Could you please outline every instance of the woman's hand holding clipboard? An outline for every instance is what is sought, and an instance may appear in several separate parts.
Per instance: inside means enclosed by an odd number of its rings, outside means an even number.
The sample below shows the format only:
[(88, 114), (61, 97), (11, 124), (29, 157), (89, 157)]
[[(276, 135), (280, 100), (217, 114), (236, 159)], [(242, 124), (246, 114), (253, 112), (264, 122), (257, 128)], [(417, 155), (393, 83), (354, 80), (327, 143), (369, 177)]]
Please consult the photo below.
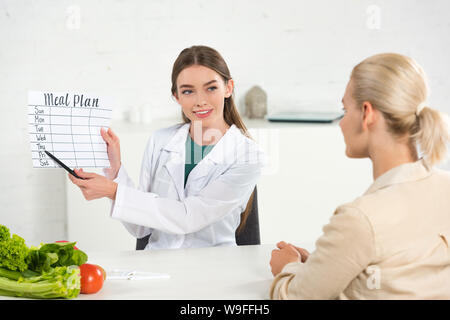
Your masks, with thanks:
[(121, 165), (120, 148), (120, 143), (118, 137), (113, 133), (111, 129), (105, 130), (101, 127), (101, 135), (107, 145), (107, 151), (110, 164), (110, 168), (105, 169), (107, 177), (95, 173), (85, 172), (81, 169), (76, 169), (73, 171), (67, 168), (70, 174), (68, 176), (71, 181), (80, 188), (86, 200), (92, 200), (105, 197), (115, 200), (118, 184), (112, 180), (116, 178), (116, 177)]

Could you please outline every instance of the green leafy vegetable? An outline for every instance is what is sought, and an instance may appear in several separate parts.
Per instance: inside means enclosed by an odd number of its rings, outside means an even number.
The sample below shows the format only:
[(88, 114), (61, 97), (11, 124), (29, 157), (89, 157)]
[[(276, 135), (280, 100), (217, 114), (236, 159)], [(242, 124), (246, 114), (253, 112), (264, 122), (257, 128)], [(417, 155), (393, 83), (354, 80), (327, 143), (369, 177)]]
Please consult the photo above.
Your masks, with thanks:
[(74, 298), (78, 296), (81, 287), (80, 280), (80, 270), (78, 266), (64, 266), (52, 268), (47, 272), (43, 272), (42, 274), (34, 275), (31, 273), (26, 274), (15, 271), (5, 270), (0, 267), (0, 295), (33, 298), (43, 298), (47, 299), (52, 298)]
[(38, 247), (34, 247), (28, 248), (25, 244), (25, 240), (15, 234), (10, 237), (10, 231), (6, 226), (0, 225), (0, 295), (34, 298), (73, 298), (79, 295), (81, 286), (79, 266), (87, 262), (88, 257), (83, 251), (74, 249), (76, 242), (52, 243), (42, 244)]
[(83, 251), (74, 249), (75, 242), (67, 242), (65, 243), (53, 243), (41, 244), (41, 246), (37, 248), (33, 247), (30, 250), (26, 261), (28, 265), (28, 269), (38, 272), (47, 271), (54, 267), (63, 266), (78, 265), (78, 266), (87, 262), (88, 257)]
[(15, 234), (13, 234), (11, 238), (9, 229), (5, 225), (0, 225), (0, 267), (4, 267), (10, 270), (15, 270), (24, 271), (27, 267), (26, 259), (28, 255), (29, 250), (25, 243), (24, 239)]

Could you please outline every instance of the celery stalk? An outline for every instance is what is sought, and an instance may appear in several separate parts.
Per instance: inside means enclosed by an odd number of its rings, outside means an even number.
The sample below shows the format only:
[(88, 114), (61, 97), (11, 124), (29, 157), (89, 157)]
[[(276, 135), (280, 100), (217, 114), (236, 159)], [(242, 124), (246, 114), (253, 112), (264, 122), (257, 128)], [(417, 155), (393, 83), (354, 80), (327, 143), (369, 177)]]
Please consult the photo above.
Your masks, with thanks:
[(72, 298), (77, 297), (80, 291), (80, 269), (76, 266), (69, 266), (67, 267), (57, 267), (48, 272), (38, 276), (26, 278), (20, 277), (17, 281), (4, 277), (0, 277), (0, 295), (33, 298), (42, 298), (46, 299), (53, 298)]

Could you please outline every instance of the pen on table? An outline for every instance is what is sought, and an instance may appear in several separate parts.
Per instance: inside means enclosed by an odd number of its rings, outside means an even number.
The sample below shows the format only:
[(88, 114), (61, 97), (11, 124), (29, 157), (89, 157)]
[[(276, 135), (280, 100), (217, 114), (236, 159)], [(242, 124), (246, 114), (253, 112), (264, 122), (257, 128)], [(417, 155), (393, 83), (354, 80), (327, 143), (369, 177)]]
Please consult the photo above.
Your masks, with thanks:
[(59, 165), (75, 177), (79, 179), (83, 179), (84, 181), (84, 178), (79, 177), (75, 172), (68, 167), (61, 161), (52, 154), (49, 152), (45, 150), (45, 153), (53, 160)]

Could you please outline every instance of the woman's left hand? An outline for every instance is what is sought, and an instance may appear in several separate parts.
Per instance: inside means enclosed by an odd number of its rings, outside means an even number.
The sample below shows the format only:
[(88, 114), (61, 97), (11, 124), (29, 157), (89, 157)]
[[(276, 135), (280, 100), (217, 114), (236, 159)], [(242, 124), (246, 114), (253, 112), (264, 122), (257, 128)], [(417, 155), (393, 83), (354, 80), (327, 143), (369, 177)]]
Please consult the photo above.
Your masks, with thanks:
[(84, 172), (83, 169), (75, 169), (75, 173), (80, 177), (85, 179), (79, 179), (70, 174), (68, 174), (69, 179), (76, 185), (80, 188), (86, 200), (91, 200), (106, 197), (110, 198), (111, 200), (115, 200), (116, 193), (117, 189), (117, 183), (114, 182), (101, 175), (94, 173)]
[(275, 276), (280, 273), (286, 264), (293, 262), (301, 262), (301, 256), (297, 249), (294, 246), (283, 241), (282, 241), (277, 244), (278, 249), (272, 250), (271, 260), (270, 263), (272, 274)]

